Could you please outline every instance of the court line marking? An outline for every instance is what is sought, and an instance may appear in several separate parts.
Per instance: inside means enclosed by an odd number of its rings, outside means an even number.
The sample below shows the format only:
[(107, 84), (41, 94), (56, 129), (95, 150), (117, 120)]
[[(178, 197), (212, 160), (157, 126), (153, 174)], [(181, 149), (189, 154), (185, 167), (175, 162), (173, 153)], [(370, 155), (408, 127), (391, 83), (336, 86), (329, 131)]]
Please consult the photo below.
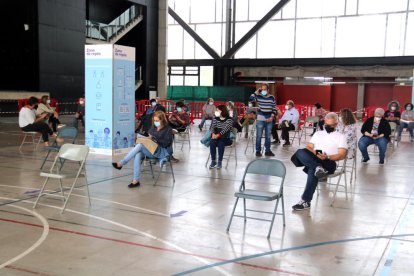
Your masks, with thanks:
[[(20, 206), (10, 205), (10, 207), (12, 207), (20, 209), (26, 211), (31, 214), (42, 222), (43, 226), (43, 230), (41, 237), (31, 246), (26, 250), (20, 254), (9, 260), (0, 265), (0, 269), (1, 269), (23, 258), (27, 255), (31, 253), (33, 251), (45, 241), (49, 233), (49, 225), (46, 219), (42, 216), (36, 212)], [(42, 227), (40, 224), (39, 227)]]
[[(202, 263), (208, 265), (211, 263), (202, 258), (197, 256), (193, 253), (173, 243), (163, 239), (157, 237), (153, 235), (137, 229), (118, 222), (101, 217), (70, 209), (65, 209), (65, 211), (83, 216), (85, 216), (111, 224), (131, 231), (142, 235), (150, 239), (163, 243), (176, 249), (179, 251), (186, 253), (190, 256)], [(55, 209), (61, 210), (61, 208), (56, 206), (45, 204), (37, 203), (39, 205)], [(230, 276), (230, 274), (221, 268), (217, 267), (218, 268), (214, 268), (223, 275)], [(33, 204), (33, 201), (23, 200), (19, 202), (30, 204)], [(0, 199), (15, 200), (17, 199), (4, 197), (0, 197)]]
[[(163, 251), (185, 255), (189, 255), (187, 253), (171, 249), (170, 249), (133, 242), (97, 235), (85, 233), (82, 232), (65, 229), (54, 227), (50, 227), (50, 230), (76, 235), (78, 235), (92, 238), (120, 243), (134, 246)], [(252, 267), (275, 272), (280, 272), (292, 275), (305, 276), (306, 274), (291, 272), (285, 270), (246, 263), (238, 262), (237, 264), (244, 266)], [(0, 221), (3, 221), (18, 224), (26, 225), (34, 227), (43, 227), (40, 225), (38, 225), (21, 221), (14, 220), (8, 219), (0, 218)], [(196, 256), (207, 259), (222, 261), (225, 261), (226, 259), (215, 257), (207, 256), (199, 254), (196, 254)]]
[(306, 249), (316, 247), (335, 244), (351, 242), (368, 240), (381, 239), (391, 239), (397, 237), (407, 237), (414, 236), (414, 233), (410, 234), (405, 234), (389, 235), (377, 236), (354, 238), (346, 239), (329, 241), (314, 243), (305, 245), (297, 246), (265, 252), (241, 257), (230, 260), (219, 262), (209, 265), (199, 267), (189, 270), (178, 273), (172, 276), (179, 276), (197, 272), (207, 269), (238, 262), (266, 256), (284, 252), (294, 251)]

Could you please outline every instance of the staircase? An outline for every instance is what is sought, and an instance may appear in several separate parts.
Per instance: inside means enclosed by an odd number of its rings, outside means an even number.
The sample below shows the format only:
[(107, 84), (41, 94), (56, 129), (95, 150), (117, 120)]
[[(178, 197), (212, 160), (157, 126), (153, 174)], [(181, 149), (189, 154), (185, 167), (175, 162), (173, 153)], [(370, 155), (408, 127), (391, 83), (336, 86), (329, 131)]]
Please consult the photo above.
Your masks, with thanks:
[(142, 7), (137, 5), (133, 5), (123, 13), (108, 24), (101, 23), (90, 20), (86, 20), (86, 44), (114, 44), (132, 29), (140, 23), (143, 19), (142, 11)]

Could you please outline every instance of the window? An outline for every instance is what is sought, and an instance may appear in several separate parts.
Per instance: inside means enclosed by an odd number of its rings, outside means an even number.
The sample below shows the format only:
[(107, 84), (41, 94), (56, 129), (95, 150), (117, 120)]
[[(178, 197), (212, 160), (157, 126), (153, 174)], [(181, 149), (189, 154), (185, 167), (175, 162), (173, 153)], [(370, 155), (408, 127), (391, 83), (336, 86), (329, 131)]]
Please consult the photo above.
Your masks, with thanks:
[(182, 51), (183, 45), (183, 31), (184, 31), (182, 27), (178, 25), (172, 25), (168, 26), (168, 58), (171, 59), (182, 59), (183, 57)]
[(359, 9), (358, 13), (361, 14), (372, 14), (390, 12), (406, 11), (407, 7), (407, 1), (409, 0), (359, 0), (359, 6), (358, 4)]
[[(188, 33), (188, 32), (185, 31), (184, 34), (184, 41), (183, 58), (186, 59), (194, 59), (195, 57), (195, 45), (198, 44)], [(190, 28), (191, 26), (194, 30), (194, 26), (190, 25)]]
[(200, 86), (213, 86), (213, 66), (203, 66), (201, 67), (200, 68)]
[(175, 10), (174, 10), (185, 22), (189, 22), (190, 16), (190, 0), (179, 0), (175, 1)]
[[(199, 36), (212, 48), (219, 54), (220, 54), (221, 42), (220, 38), (221, 28), (221, 24), (218, 24), (214, 23), (212, 24), (198, 24), (196, 27), (196, 31)], [(197, 42), (197, 49), (202, 48)], [(207, 56), (207, 57), (204, 58), (211, 58), (211, 56), (207, 53), (206, 52)], [(200, 58), (198, 53), (196, 53), (197, 58)]]
[(356, 15), (357, 13), (358, 0), (346, 0), (346, 15)]
[(308, 57), (313, 58), (320, 57), (322, 52), (321, 35), (322, 28), (321, 23), (321, 19), (307, 19), (303, 20), (298, 20), (296, 28), (296, 44), (295, 57), (300, 58)]
[(237, 0), (236, 3), (236, 22), (239, 21), (247, 21), (248, 19), (248, 14), (249, 0)]
[(216, 12), (215, 4), (215, 0), (191, 0), (191, 23), (205, 23), (214, 22), (215, 20), (215, 10)]
[(250, 20), (259, 20), (271, 10), (279, 1), (280, 0), (262, 0), (256, 1), (250, 0), (249, 19)]
[(406, 13), (402, 13), (398, 14), (388, 14), (388, 21), (387, 26), (386, 35), (385, 56), (399, 56), (403, 55), (404, 44), (405, 22)]
[(414, 55), (414, 12), (410, 12), (409, 15), (407, 23), (406, 39), (405, 50), (405, 55)]
[[(255, 35), (246, 43), (239, 50), (235, 55), (236, 58), (256, 58), (256, 35)], [(249, 23), (245, 22), (247, 23), (237, 23), (236, 26), (236, 42), (240, 40), (254, 25), (254, 23)]]
[(294, 38), (294, 20), (287, 20), (285, 21), (273, 21), (268, 23), (260, 30), (258, 34), (257, 57), (260, 58), (293, 58)]

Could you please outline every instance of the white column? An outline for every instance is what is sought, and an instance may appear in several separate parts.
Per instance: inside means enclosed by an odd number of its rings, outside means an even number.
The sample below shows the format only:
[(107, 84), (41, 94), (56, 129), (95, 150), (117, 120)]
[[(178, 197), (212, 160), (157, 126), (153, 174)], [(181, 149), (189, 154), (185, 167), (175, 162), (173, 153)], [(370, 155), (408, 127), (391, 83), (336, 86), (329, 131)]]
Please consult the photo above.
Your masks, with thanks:
[[(358, 84), (357, 101), (357, 110), (361, 110), (364, 106), (364, 101), (365, 89), (365, 85), (363, 84)], [(357, 116), (359, 120), (362, 116), (361, 113), (358, 113)]]
[(167, 75), (168, 63), (167, 50), (168, 20), (168, 0), (159, 0), (159, 7), (158, 42), (158, 79), (157, 84), (158, 96), (162, 99), (166, 99), (167, 95)]

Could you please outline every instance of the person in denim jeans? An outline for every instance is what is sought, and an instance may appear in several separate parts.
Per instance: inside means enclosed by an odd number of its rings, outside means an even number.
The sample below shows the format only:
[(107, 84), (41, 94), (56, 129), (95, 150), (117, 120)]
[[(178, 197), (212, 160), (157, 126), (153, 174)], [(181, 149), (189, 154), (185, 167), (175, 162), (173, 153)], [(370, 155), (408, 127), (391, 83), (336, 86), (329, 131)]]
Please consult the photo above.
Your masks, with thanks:
[(312, 199), (318, 183), (318, 180), (325, 177), (329, 174), (335, 173), (336, 167), (336, 161), (342, 160), (346, 158), (347, 148), (347, 143), (345, 135), (335, 130), (338, 124), (338, 117), (336, 113), (331, 112), (331, 113), (326, 114), (325, 121), (324, 130), (316, 132), (312, 137), (306, 148), (297, 150), (290, 160), (298, 167), (305, 166), (304, 171), (307, 175), (307, 180), (305, 189), (299, 202), (291, 207), (296, 211), (300, 211), (310, 208)]
[(374, 113), (374, 117), (368, 118), (362, 126), (361, 128), (361, 132), (363, 135), (360, 139), (358, 143), (358, 147), (360, 150), (363, 158), (361, 162), (366, 163), (370, 160), (367, 149), (369, 145), (376, 144), (379, 150), (379, 164), (384, 164), (385, 155), (387, 147), (387, 145), (390, 140), (391, 129), (388, 121), (383, 118), (385, 111), (381, 108), (377, 108)]
[(261, 142), (263, 130), (265, 130), (265, 156), (275, 156), (273, 152), (270, 149), (271, 142), (270, 139), (271, 133), (276, 112), (276, 102), (274, 96), (269, 95), (269, 86), (266, 84), (262, 84), (261, 89), (258, 90), (250, 96), (249, 101), (257, 104), (258, 108), (256, 122), (256, 156), (258, 157), (262, 156), (261, 149)]

